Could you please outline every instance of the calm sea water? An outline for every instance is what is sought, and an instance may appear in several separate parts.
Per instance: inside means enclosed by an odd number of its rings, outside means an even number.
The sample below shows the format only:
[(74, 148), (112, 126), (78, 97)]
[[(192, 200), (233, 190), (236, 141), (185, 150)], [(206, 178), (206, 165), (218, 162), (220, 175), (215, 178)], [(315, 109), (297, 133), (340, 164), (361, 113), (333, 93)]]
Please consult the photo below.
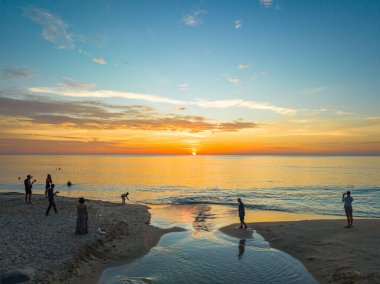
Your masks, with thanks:
[[(264, 210), (274, 210), (290, 212), (342, 215), (341, 197), (343, 192), (350, 190), (354, 199), (354, 211), (356, 216), (380, 217), (380, 157), (305, 157), (263, 156), (90, 156), (18, 155), (1, 155), (0, 160), (0, 191), (14, 191), (23, 192), (23, 180), (28, 173), (38, 180), (33, 188), (34, 192), (43, 192), (46, 175), (50, 173), (57, 188), (64, 196), (77, 196), (114, 201), (120, 201), (120, 194), (129, 190), (131, 199), (136, 202), (150, 204), (201, 204), (235, 206), (237, 197), (241, 197), (248, 208)], [(67, 188), (66, 184), (69, 180), (74, 184)]]

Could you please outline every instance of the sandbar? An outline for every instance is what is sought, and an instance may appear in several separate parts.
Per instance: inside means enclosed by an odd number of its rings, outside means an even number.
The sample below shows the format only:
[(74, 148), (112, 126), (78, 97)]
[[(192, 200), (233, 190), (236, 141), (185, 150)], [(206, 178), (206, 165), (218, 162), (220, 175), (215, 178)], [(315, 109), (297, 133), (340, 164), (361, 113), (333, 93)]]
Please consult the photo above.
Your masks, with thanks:
[[(285, 252), (301, 261), (314, 277), (321, 283), (380, 283), (380, 219), (354, 219), (354, 227), (349, 229), (345, 228), (346, 222), (345, 218), (336, 220), (316, 220), (294, 221), (268, 222), (261, 222), (249, 223), (248, 226), (256, 231), (268, 241), (272, 247)], [(239, 224), (234, 224), (221, 228), (220, 231), (234, 237), (241, 239), (254, 237), (253, 231), (247, 231), (236, 228)]]

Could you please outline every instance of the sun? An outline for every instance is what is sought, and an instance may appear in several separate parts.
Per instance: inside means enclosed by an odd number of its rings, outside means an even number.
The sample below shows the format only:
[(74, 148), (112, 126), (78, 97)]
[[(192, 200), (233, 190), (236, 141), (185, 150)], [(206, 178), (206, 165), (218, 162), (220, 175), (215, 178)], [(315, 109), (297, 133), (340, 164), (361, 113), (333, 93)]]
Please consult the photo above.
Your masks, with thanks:
[(196, 151), (192, 151), (192, 155), (195, 156), (197, 155)]

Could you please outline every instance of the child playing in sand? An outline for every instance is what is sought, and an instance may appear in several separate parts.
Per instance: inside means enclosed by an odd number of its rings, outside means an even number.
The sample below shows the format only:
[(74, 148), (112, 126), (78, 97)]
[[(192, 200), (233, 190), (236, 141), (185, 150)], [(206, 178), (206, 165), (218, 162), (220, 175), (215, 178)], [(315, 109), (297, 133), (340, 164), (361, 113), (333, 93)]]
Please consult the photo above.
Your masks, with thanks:
[(124, 204), (125, 203), (125, 199), (128, 199), (129, 201), (128, 194), (129, 196), (129, 192), (125, 192), (127, 193), (121, 195), (122, 203)]
[(350, 190), (345, 193), (343, 193), (342, 202), (344, 202), (344, 205), (345, 213), (347, 217), (347, 221), (348, 225), (344, 228), (351, 228), (353, 227), (352, 222), (353, 224), (353, 212), (352, 205), (353, 199), (351, 196)]
[(241, 199), (242, 198), (238, 198), (237, 200), (239, 204), (239, 210), (238, 208), (239, 216), (241, 224), (239, 228), (241, 229), (244, 227), (242, 227), (244, 224), (245, 228), (243, 229), (247, 229), (247, 226), (245, 222), (244, 223), (245, 211), (244, 205)]

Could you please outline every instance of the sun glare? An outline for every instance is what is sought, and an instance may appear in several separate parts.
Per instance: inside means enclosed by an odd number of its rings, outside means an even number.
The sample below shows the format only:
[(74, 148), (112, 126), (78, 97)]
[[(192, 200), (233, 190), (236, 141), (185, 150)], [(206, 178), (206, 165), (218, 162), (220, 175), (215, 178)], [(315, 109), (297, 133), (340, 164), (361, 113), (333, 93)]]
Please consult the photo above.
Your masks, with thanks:
[(192, 151), (192, 155), (195, 156), (197, 155), (196, 151)]

